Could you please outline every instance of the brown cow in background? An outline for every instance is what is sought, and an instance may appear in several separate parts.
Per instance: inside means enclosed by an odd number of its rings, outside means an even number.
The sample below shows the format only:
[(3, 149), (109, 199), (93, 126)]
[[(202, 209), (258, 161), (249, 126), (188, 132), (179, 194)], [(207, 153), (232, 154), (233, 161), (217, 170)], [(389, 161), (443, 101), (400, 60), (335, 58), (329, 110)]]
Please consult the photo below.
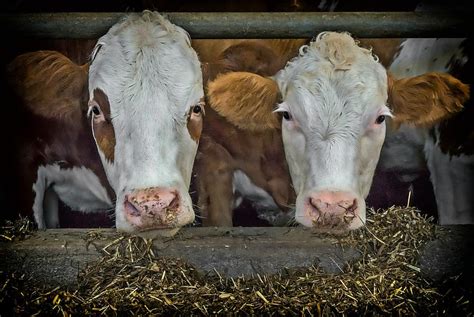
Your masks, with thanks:
[[(206, 114), (202, 137), (195, 164), (198, 204), (204, 225), (232, 226), (233, 211), (241, 202), (244, 197), (253, 202), (253, 207), (263, 212), (260, 217), (274, 224), (284, 225), (288, 220), (279, 210), (288, 211), (295, 198), (284, 154), (278, 119), (261, 126), (244, 127), (237, 125), (218, 114), (212, 106), (206, 108)], [(212, 81), (221, 73), (244, 71), (266, 76), (272, 76), (283, 67), (289, 59), (297, 55), (299, 47), (307, 40), (200, 40), (194, 40), (193, 45), (199, 54), (203, 65), (205, 80)], [(253, 115), (246, 113), (246, 109), (240, 109), (242, 116)]]

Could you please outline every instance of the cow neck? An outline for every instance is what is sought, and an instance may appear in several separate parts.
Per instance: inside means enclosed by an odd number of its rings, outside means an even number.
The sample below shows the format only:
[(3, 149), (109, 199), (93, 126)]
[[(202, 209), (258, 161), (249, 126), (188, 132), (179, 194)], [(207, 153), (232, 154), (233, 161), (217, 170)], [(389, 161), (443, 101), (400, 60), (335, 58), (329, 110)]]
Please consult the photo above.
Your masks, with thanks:
[[(203, 132), (203, 136), (210, 139), (224, 147), (234, 160), (231, 164), (231, 168), (235, 170), (240, 169), (251, 179), (254, 184), (272, 194), (273, 190), (270, 185), (270, 181), (285, 184), (290, 184), (291, 182), (283, 148), (282, 138), (280, 129), (269, 129), (259, 132), (242, 130), (238, 128), (229, 122), (210, 107), (207, 108), (206, 113)], [(289, 188), (288, 195), (290, 201), (295, 199), (294, 194)], [(276, 201), (279, 206), (286, 209), (288, 201), (282, 203)], [(286, 188), (278, 191), (287, 192)]]

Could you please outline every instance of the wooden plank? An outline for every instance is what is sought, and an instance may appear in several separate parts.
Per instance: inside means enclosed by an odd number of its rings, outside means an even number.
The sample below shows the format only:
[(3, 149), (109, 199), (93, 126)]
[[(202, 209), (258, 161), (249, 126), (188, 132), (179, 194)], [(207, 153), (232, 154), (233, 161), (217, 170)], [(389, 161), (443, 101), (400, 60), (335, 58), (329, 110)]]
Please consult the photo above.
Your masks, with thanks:
[[(158, 238), (154, 240), (154, 254), (165, 257), (179, 257), (188, 261), (203, 273), (217, 271), (226, 276), (233, 276), (274, 273), (287, 268), (294, 268), (318, 265), (327, 273), (338, 273), (346, 263), (358, 258), (359, 254), (358, 250), (339, 246), (337, 237), (315, 234), (310, 230), (302, 228), (183, 228), (174, 238)], [(91, 244), (86, 244), (86, 238), (91, 230), (81, 229), (58, 229), (35, 232), (31, 238), (14, 243), (0, 242), (0, 270), (15, 268), (33, 276), (40, 284), (53, 286), (75, 284), (78, 271), (88, 263), (100, 258), (99, 250), (113, 241), (119, 236), (113, 229), (101, 229), (92, 231), (100, 234), (101, 239), (97, 239)], [(471, 278), (474, 271), (473, 240), (474, 226), (452, 226), (437, 229), (438, 239), (429, 243), (422, 253), (420, 261), (422, 273), (428, 278), (439, 279), (446, 276), (465, 272), (467, 278)]]

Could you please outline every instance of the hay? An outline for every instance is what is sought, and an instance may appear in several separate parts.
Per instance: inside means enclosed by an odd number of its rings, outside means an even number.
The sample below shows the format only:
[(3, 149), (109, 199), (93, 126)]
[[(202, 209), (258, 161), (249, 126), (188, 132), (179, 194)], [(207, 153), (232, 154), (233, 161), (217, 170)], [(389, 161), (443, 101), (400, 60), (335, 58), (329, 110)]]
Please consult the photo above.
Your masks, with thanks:
[[(30, 279), (16, 272), (1, 272), (0, 283), (0, 305), (4, 313), (26, 315), (130, 315), (173, 314), (186, 315), (190, 314), (207, 315), (235, 313), (245, 315), (322, 315), (327, 316), (350, 315), (472, 315), (473, 305), (469, 298), (469, 290), (460, 289), (457, 282), (460, 277), (455, 277), (435, 286), (421, 276), (417, 261), (420, 250), (426, 242), (435, 238), (434, 225), (412, 208), (393, 207), (384, 211), (370, 212), (367, 227), (351, 233), (337, 242), (342, 246), (356, 246), (362, 255), (359, 260), (341, 269), (341, 273), (336, 275), (326, 274), (316, 267), (297, 270), (287, 270), (278, 274), (265, 276), (258, 275), (251, 278), (224, 278), (217, 273), (204, 275), (188, 264), (178, 259), (158, 258), (153, 250), (151, 240), (121, 235), (114, 241), (102, 249), (103, 255), (99, 262), (87, 266), (80, 274), (77, 285), (74, 289), (59, 288), (51, 289), (32, 288)], [(89, 243), (101, 237), (93, 231), (87, 238)]]
[(21, 217), (15, 221), (11, 221), (7, 220), (4, 225), (0, 227), (0, 241), (6, 241), (10, 242), (17, 241), (25, 239), (29, 237), (31, 232), (36, 229), (36, 225), (27, 217)]

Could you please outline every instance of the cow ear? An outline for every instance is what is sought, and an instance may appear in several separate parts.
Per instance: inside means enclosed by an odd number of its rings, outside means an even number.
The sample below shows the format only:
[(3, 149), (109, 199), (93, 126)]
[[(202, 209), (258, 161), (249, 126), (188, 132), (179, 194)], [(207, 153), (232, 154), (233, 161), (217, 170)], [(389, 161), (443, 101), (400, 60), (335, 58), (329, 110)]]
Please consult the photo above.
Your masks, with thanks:
[(257, 131), (262, 131), (268, 129), (280, 128), (280, 121), (277, 115), (273, 111), (280, 98), (280, 94), (278, 86), (274, 80), (251, 73), (243, 72), (230, 72), (219, 76), (214, 80), (209, 83), (207, 89), (208, 103), (214, 110), (233, 124), (242, 129)]
[(65, 56), (58, 52), (52, 51), (38, 51), (21, 55), (15, 58), (7, 67), (7, 76), (10, 86), (17, 97), (23, 104), (27, 108), (37, 115), (49, 118), (76, 118), (86, 111), (87, 104), (88, 90), (87, 86), (88, 70), (88, 65), (78, 66)]
[(414, 77), (401, 79), (395, 79), (389, 75), (388, 78), (388, 102), (394, 114), (394, 122), (396, 126), (402, 123), (406, 123), (424, 127), (429, 127), (446, 119), (463, 109), (463, 104), (469, 99), (470, 87), (449, 74), (433, 72)]

